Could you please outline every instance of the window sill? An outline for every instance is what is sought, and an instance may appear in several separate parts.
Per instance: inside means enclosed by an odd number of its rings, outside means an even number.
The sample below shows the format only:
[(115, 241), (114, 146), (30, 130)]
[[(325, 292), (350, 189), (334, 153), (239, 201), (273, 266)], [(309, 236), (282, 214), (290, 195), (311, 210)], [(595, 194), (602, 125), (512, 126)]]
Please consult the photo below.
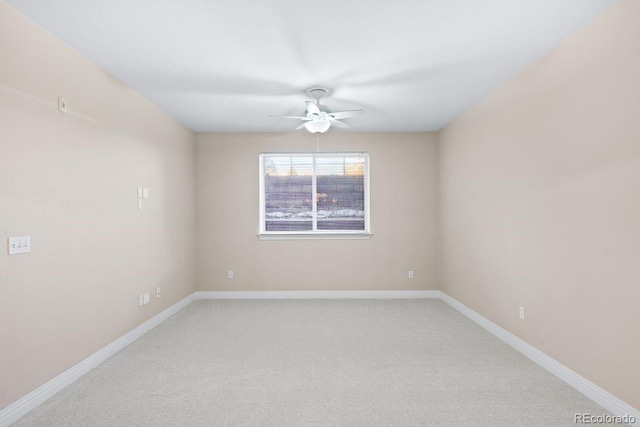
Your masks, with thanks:
[(360, 232), (355, 233), (351, 232), (313, 233), (285, 232), (273, 232), (269, 233), (261, 233), (257, 236), (262, 240), (305, 240), (328, 239), (348, 239), (357, 240), (370, 239), (373, 235), (372, 233)]

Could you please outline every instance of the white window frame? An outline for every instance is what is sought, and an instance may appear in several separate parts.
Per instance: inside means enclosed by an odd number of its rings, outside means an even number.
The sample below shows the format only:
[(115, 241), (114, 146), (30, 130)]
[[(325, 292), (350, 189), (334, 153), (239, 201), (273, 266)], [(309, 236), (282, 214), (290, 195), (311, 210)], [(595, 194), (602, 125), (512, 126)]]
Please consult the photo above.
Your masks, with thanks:
[[(371, 231), (370, 208), (370, 160), (368, 152), (272, 152), (259, 154), (259, 238), (265, 240), (302, 239), (370, 239), (372, 235)], [(268, 156), (312, 157), (312, 208), (314, 213), (316, 213), (317, 205), (317, 195), (315, 167), (317, 157), (347, 157), (351, 156), (356, 157), (364, 157), (365, 161), (364, 186), (364, 213), (365, 230), (349, 230), (327, 231), (322, 230), (312, 231), (266, 231), (265, 224), (265, 199), (264, 158)], [(317, 220), (316, 214), (313, 217), (314, 229), (316, 228)]]

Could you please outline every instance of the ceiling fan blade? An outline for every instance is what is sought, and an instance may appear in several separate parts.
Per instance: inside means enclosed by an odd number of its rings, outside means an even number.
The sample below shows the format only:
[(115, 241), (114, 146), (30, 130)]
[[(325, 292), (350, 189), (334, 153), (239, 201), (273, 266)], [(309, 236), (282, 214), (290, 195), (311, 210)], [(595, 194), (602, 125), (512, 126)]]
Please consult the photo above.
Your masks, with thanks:
[(337, 119), (342, 119), (356, 116), (364, 114), (366, 112), (363, 110), (346, 110), (348, 111), (334, 112), (328, 114), (331, 118)]
[(339, 128), (344, 128), (344, 129), (352, 127), (350, 125), (344, 122), (337, 120), (331, 120), (331, 125), (336, 127)]
[(315, 103), (308, 101), (305, 102), (306, 106), (306, 110), (307, 112), (312, 114), (319, 115), (321, 111), (318, 106)]
[(304, 123), (299, 126), (295, 128), (295, 130), (299, 130), (305, 127), (306, 123), (306, 122)]
[(279, 118), (294, 119), (304, 120), (306, 121), (310, 120), (310, 119), (306, 117), (294, 116), (284, 116), (270, 115), (269, 117)]

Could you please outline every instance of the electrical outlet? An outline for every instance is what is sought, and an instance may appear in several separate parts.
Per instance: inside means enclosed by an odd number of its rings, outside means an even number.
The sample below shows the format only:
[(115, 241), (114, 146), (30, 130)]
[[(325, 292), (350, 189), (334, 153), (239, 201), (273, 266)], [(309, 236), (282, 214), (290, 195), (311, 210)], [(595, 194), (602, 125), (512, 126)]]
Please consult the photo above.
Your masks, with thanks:
[(233, 279), (234, 275), (234, 272), (231, 270), (229, 270), (228, 273), (228, 277), (229, 279)]
[(64, 98), (60, 96), (58, 98), (58, 108), (59, 112), (66, 113), (67, 111), (67, 100)]
[(521, 320), (525, 320), (525, 308), (523, 307), (519, 307), (519, 317)]
[(410, 271), (412, 270), (408, 271), (408, 277), (409, 279), (413, 279), (414, 277), (414, 271)]
[(160, 298), (161, 294), (161, 290), (160, 287), (157, 287), (156, 292), (156, 297), (159, 298)]
[(144, 304), (144, 295), (139, 295), (138, 298), (138, 305), (141, 306)]

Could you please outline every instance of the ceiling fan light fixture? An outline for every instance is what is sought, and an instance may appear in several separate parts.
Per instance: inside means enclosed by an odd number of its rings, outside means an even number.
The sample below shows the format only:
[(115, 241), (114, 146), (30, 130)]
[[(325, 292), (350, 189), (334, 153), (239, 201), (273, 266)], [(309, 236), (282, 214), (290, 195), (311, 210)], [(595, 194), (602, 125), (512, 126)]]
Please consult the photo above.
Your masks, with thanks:
[(305, 123), (304, 126), (309, 132), (317, 134), (326, 132), (331, 126), (331, 122), (328, 120), (313, 120)]
[(327, 131), (333, 126), (344, 129), (349, 128), (350, 124), (340, 121), (343, 119), (353, 117), (364, 114), (364, 110), (349, 110), (333, 112), (322, 110), (320, 108), (320, 100), (328, 94), (330, 90), (320, 87), (311, 87), (306, 93), (317, 102), (305, 100), (305, 112), (303, 116), (270, 116), (281, 118), (301, 120), (304, 122), (294, 129), (299, 130), (304, 128), (311, 133), (318, 135)]

